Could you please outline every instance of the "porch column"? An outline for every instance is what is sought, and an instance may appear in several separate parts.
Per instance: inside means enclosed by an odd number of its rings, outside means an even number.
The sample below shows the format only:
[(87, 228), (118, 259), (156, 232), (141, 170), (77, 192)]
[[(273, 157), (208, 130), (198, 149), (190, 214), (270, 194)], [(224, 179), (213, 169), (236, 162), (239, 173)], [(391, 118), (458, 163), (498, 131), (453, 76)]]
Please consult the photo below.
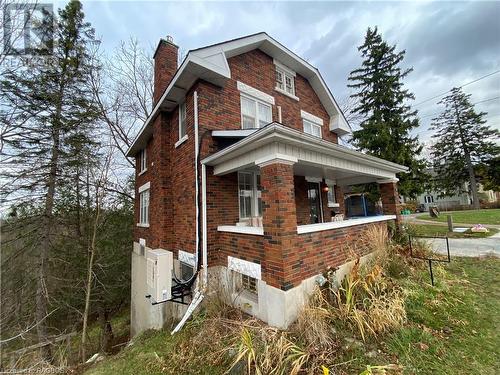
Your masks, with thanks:
[(398, 191), (397, 184), (398, 179), (392, 179), (388, 180), (378, 181), (381, 197), (383, 208), (383, 213), (387, 215), (396, 215), (396, 223), (398, 227), (401, 223), (400, 206), (399, 199), (399, 195)]
[(263, 273), (262, 278), (267, 284), (282, 290), (291, 289), (294, 285), (292, 266), (299, 261), (294, 248), (294, 239), (297, 234), (297, 221), (295, 201), (293, 165), (296, 161), (289, 159), (274, 158), (260, 163), (261, 175), (264, 240), (264, 262), (262, 269)]

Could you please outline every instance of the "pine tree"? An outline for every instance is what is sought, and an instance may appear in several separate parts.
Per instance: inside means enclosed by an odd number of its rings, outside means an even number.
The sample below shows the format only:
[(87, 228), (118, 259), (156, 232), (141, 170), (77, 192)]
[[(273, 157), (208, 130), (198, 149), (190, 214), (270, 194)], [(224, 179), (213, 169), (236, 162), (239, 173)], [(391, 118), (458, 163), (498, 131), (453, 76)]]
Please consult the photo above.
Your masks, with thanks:
[[(57, 217), (57, 201), (61, 194), (61, 189), (69, 187), (75, 183), (74, 172), (89, 162), (89, 152), (83, 152), (92, 141), (92, 131), (98, 112), (91, 90), (88, 85), (90, 76), (97, 68), (90, 50), (95, 43), (94, 31), (86, 21), (79, 1), (72, 0), (59, 13), (56, 22), (53, 54), (48, 61), (30, 66), (22, 64), (15, 69), (3, 71), (1, 83), (3, 106), (13, 109), (10, 121), (14, 130), (9, 133), (9, 138), (3, 139), (5, 174), (8, 183), (3, 185), (3, 194), (19, 204), (27, 202), (40, 209), (37, 229), (37, 243), (33, 246), (38, 261), (36, 266), (35, 307), (34, 315), (39, 342), (46, 342), (49, 334), (47, 319), (49, 315), (48, 270), (52, 247), (55, 242), (56, 229), (60, 224)], [(41, 353), (45, 359), (51, 360), (50, 346), (43, 346)], [(48, 28), (52, 29), (53, 19), (45, 18)]]
[(416, 137), (411, 137), (410, 132), (419, 126), (419, 122), (416, 116), (416, 111), (412, 110), (408, 102), (414, 99), (414, 95), (404, 88), (403, 80), (413, 69), (402, 70), (399, 65), (404, 60), (405, 51), (395, 52), (396, 46), (391, 46), (383, 40), (377, 29), (368, 28), (363, 46), (357, 47), (363, 58), (362, 66), (352, 71), (349, 76), (349, 86), (358, 92), (350, 96), (360, 103), (352, 110), (364, 119), (360, 124), (360, 129), (353, 132), (353, 143), (358, 149), (372, 155), (409, 167), (409, 172), (399, 174), (399, 191), (403, 196), (414, 197), (422, 192), (425, 179), (424, 173), (425, 163), (417, 157), (423, 149)]
[(450, 93), (438, 103), (444, 106), (443, 112), (432, 121), (431, 129), (436, 131), (432, 138), (436, 141), (432, 147), (432, 155), (434, 159), (434, 167), (437, 177), (435, 183), (444, 195), (454, 195), (462, 184), (468, 183), (468, 188), (472, 196), (473, 208), (480, 209), (477, 186), (476, 169), (482, 163), (487, 163), (499, 154), (500, 150), (495, 141), (499, 139), (499, 132), (485, 125), (486, 121), (484, 120), (485, 112), (477, 113), (470, 101), (470, 94), (466, 94), (459, 88), (453, 88)]

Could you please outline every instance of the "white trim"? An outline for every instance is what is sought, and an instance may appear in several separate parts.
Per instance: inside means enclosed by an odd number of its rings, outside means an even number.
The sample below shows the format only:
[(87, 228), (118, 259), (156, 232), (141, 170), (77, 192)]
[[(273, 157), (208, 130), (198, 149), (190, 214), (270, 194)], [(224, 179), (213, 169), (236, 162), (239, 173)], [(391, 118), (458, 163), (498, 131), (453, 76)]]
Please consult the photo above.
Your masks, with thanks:
[(295, 157), (277, 153), (275, 153), (266, 156), (262, 158), (255, 160), (255, 165), (259, 165), (257, 166), (262, 167), (269, 165), (278, 163), (283, 164), (292, 165), (298, 162), (298, 159)]
[(322, 119), (319, 117), (309, 113), (303, 110), (301, 110), (301, 118), (304, 119), (305, 119), (317, 125), (323, 126), (323, 119)]
[(383, 215), (381, 216), (367, 217), (365, 218), (349, 219), (341, 221), (305, 225), (297, 226), (297, 234), (303, 234), (323, 231), (360, 225), (391, 220), (395, 220), (397, 215)]
[(388, 178), (390, 179), (378, 180), (377, 181), (378, 184), (393, 183), (397, 183), (399, 180), (399, 178)]
[[(331, 129), (339, 124), (342, 126), (338, 128), (337, 134), (343, 134), (350, 133), (350, 129), (344, 116), (321, 75), (319, 70), (265, 33), (251, 35), (189, 52), (161, 97), (156, 104), (150, 115), (135, 138), (127, 152), (128, 157), (133, 156), (138, 150), (152, 135), (151, 123), (160, 111), (161, 106), (168, 111), (175, 110), (175, 103), (180, 102), (179, 92), (189, 90), (196, 80), (191, 77), (200, 77), (214, 84), (221, 86), (232, 76), (227, 62), (228, 58), (259, 48), (270, 56), (276, 57), (299, 74), (307, 78), (332, 120)], [(220, 62), (214, 57), (220, 57)]]
[(275, 66), (293, 76), (294, 77), (296, 77), (296, 72), (291, 69), (278, 61), (279, 60), (273, 59), (273, 62)]
[(141, 171), (138, 175), (139, 176), (143, 175), (147, 170), (147, 168), (145, 168), (145, 169)]
[(178, 147), (188, 139), (188, 135), (187, 134), (185, 135), (175, 143), (174, 147), (176, 148)]
[(195, 148), (194, 157), (195, 181), (195, 222), (196, 226), (195, 231), (195, 260), (193, 266), (194, 268), (198, 269), (199, 259), (200, 237), (199, 225), (200, 221), (199, 214), (200, 214), (199, 199), (200, 192), (199, 191), (198, 165), (199, 159), (199, 130), (198, 107), (198, 95), (196, 90), (193, 95), (194, 129), (194, 150)]
[(282, 123), (282, 110), (281, 106), (277, 106), (278, 114), (278, 122), (281, 123)]
[(406, 172), (409, 168), (386, 160), (364, 154), (340, 145), (306, 134), (301, 131), (290, 128), (277, 123), (272, 123), (235, 143), (203, 159), (202, 163), (215, 167), (214, 174), (219, 175), (232, 172), (243, 166), (255, 165), (255, 161), (267, 155), (279, 153), (296, 158), (302, 161), (336, 169), (349, 170), (377, 178), (392, 178), (395, 173)]
[(215, 130), (211, 132), (212, 137), (231, 138), (242, 138), (252, 134), (253, 133), (259, 129), (241, 129), (239, 130)]
[(138, 193), (141, 193), (146, 190), (150, 189), (150, 182), (148, 182), (142, 185), (138, 188)]
[(228, 269), (235, 271), (258, 280), (261, 280), (261, 265), (253, 262), (251, 262), (234, 257), (228, 255)]
[(238, 226), (222, 225), (217, 227), (218, 232), (226, 232), (243, 234), (264, 236), (264, 231), (262, 227), (239, 226)]
[[(279, 92), (279, 93), (289, 97), (297, 101), (300, 101), (300, 99), (296, 96), (290, 93), (289, 93), (285, 90), (280, 89), (279, 87), (275, 87), (275, 91)], [(295, 87), (294, 88), (295, 90)]]
[(336, 208), (340, 207), (339, 203), (329, 203), (327, 204), (329, 208)]
[(137, 223), (136, 226), (138, 227), (149, 228), (150, 225), (146, 223)]
[(195, 254), (181, 250), (178, 250), (178, 259), (179, 261), (184, 263), (193, 267), (196, 265)]
[(239, 81), (237, 81), (237, 87), (240, 92), (249, 96), (255, 99), (257, 99), (265, 103), (273, 105), (275, 104), (275, 100), (274, 97), (263, 92), (250, 86)]
[(305, 178), (307, 182), (315, 183), (319, 183), (322, 182), (322, 178), (320, 177), (316, 177), (306, 176)]

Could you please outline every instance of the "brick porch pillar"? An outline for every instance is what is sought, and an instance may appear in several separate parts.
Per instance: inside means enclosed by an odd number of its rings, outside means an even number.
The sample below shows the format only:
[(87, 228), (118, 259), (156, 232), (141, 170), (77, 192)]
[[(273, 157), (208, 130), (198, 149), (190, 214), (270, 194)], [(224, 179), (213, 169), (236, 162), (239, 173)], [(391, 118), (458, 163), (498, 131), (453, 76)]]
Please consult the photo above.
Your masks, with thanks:
[(294, 161), (282, 159), (273, 159), (259, 164), (261, 171), (262, 201), (263, 207), (264, 249), (265, 257), (262, 266), (262, 279), (269, 285), (282, 290), (287, 290), (293, 287), (295, 282), (293, 268), (300, 261), (294, 247), (294, 240), (297, 233), (297, 221), (295, 199), (293, 168)]
[(401, 223), (399, 196), (397, 185), (397, 179), (393, 180), (386, 180), (378, 182), (380, 191), (383, 208), (383, 213), (386, 215), (396, 215), (396, 223), (398, 227)]

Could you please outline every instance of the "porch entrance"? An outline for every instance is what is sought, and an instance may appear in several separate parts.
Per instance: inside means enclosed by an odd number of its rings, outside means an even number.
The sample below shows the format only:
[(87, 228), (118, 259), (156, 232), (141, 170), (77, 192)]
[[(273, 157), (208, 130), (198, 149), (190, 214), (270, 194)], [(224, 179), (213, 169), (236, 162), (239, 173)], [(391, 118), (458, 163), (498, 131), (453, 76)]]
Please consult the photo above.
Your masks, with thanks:
[(308, 182), (307, 191), (309, 203), (310, 213), (310, 223), (312, 224), (319, 223), (323, 222), (322, 215), (321, 199), (320, 188), (320, 184), (316, 182)]

